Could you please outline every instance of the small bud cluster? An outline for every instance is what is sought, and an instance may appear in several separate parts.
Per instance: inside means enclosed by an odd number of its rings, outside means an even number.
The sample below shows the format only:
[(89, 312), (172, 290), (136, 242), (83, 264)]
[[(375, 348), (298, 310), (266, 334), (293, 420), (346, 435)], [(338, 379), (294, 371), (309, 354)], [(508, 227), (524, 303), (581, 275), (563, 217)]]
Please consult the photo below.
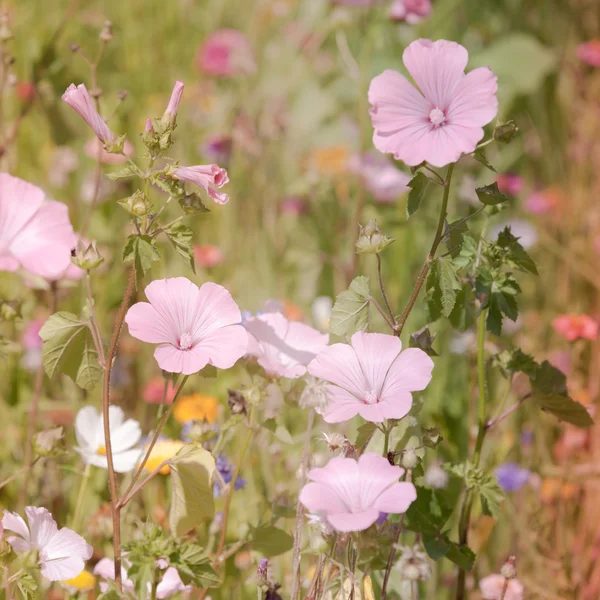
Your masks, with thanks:
[(395, 238), (391, 238), (381, 231), (379, 228), (376, 220), (370, 220), (364, 227), (360, 225), (359, 236), (355, 246), (357, 254), (365, 253), (370, 254), (378, 254), (395, 240)]

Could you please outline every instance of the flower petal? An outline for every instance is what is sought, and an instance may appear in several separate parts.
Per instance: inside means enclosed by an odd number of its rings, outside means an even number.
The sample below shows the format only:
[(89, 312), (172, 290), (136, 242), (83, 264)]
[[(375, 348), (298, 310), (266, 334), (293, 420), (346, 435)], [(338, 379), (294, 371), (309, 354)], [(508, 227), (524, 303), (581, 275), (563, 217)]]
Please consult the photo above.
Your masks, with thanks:
[(188, 350), (181, 350), (170, 344), (162, 344), (155, 349), (154, 356), (160, 368), (168, 372), (175, 373), (181, 373), (186, 375), (190, 375), (198, 372), (208, 364), (210, 357), (201, 347), (194, 347)]
[(498, 88), (496, 75), (488, 68), (483, 67), (473, 70), (463, 77), (456, 89), (448, 109), (447, 118), (448, 123), (471, 128), (484, 126), (496, 116), (498, 108), (498, 102), (496, 94)]
[(238, 306), (228, 291), (223, 286), (210, 282), (206, 282), (200, 287), (196, 302), (193, 335), (194, 340), (199, 340), (211, 332), (219, 328), (241, 323), (241, 313)]
[(96, 438), (96, 434), (99, 428), (99, 423), (100, 417), (95, 407), (91, 406), (87, 406), (80, 409), (77, 414), (74, 425), (77, 442), (83, 451), (95, 452), (98, 446)]
[(354, 334), (351, 339), (351, 344), (355, 351), (366, 380), (368, 385), (367, 390), (371, 390), (379, 394), (383, 386), (388, 371), (402, 350), (402, 343), (397, 336), (377, 333), (367, 333), (360, 331)]
[(358, 398), (349, 392), (337, 386), (329, 385), (327, 388), (327, 397), (328, 395), (327, 407), (322, 416), (325, 421), (329, 423), (345, 422), (352, 418), (358, 414), (363, 404)]
[(246, 352), (248, 341), (248, 334), (242, 325), (231, 325), (216, 329), (204, 336), (193, 350), (200, 352), (209, 357), (209, 362), (216, 367), (222, 369), (226, 369), (232, 367)]
[[(21, 542), (20, 538), (9, 538), (9, 541), (16, 551), (25, 551), (30, 549), (30, 535), (29, 530), (23, 518), (15, 512), (4, 510), (3, 517), (1, 521), (2, 525), (5, 530), (12, 531), (23, 539)], [(14, 547), (16, 542), (19, 548)]]
[(431, 380), (431, 375), (434, 364), (431, 358), (423, 351), (417, 348), (408, 348), (401, 353), (391, 366), (386, 377), (384, 385), (381, 392), (381, 400), (390, 399), (399, 394), (407, 391), (411, 392), (424, 390)]
[(308, 364), (308, 372), (315, 377), (319, 377), (340, 387), (359, 398), (363, 396), (367, 388), (368, 383), (366, 381), (357, 356), (355, 350), (347, 344), (338, 343), (326, 348), (321, 352)]
[(139, 302), (130, 307), (126, 315), (125, 320), (128, 326), (130, 335), (144, 342), (151, 343), (166, 343), (177, 344), (178, 340), (177, 334), (171, 322), (163, 317), (151, 304), (144, 302)]
[(56, 534), (58, 530), (56, 523), (50, 512), (46, 508), (40, 507), (26, 506), (25, 510), (29, 524), (31, 545), (42, 550)]
[(345, 513), (327, 514), (327, 520), (336, 531), (344, 532), (361, 531), (366, 529), (376, 522), (379, 516), (379, 511), (375, 508), (370, 508), (361, 512), (355, 513)]
[(132, 471), (141, 459), (143, 453), (142, 449), (132, 449), (113, 454), (113, 462), (116, 473), (126, 473)]
[(41, 572), (42, 576), (51, 581), (62, 581), (76, 577), (83, 571), (85, 564), (83, 560), (77, 556), (72, 556), (64, 558), (45, 562), (42, 562)]
[(140, 423), (133, 419), (128, 419), (113, 431), (111, 426), (111, 440), (113, 453), (119, 453), (128, 450), (137, 444), (141, 437), (142, 433)]
[(415, 500), (417, 496), (415, 487), (412, 483), (404, 482), (400, 482), (392, 485), (380, 494), (373, 502), (373, 506), (380, 511), (392, 514), (397, 513), (404, 513)]
[(311, 482), (305, 485), (302, 489), (299, 498), (300, 502), (311, 512), (324, 511), (328, 514), (338, 512), (346, 512), (348, 508), (336, 492), (334, 488), (324, 483)]

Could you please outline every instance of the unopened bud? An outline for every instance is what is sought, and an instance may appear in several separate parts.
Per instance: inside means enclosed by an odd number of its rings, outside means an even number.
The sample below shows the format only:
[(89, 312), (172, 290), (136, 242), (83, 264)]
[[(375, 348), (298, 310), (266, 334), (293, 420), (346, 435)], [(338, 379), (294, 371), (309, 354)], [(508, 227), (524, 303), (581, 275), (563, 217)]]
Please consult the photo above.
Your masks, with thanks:
[(401, 460), (401, 465), (406, 469), (414, 469), (417, 465), (419, 460), (416, 451), (412, 448), (408, 448), (403, 452)]
[(519, 130), (514, 121), (512, 120), (505, 123), (499, 124), (495, 127), (493, 136), (495, 140), (504, 143), (510, 143), (516, 136)]
[(81, 239), (79, 239), (76, 248), (72, 250), (72, 255), (71, 262), (83, 270), (89, 271), (99, 266), (105, 259), (100, 254), (96, 246), (96, 242), (93, 241), (88, 244)]
[(396, 239), (387, 237), (387, 235), (380, 231), (376, 220), (370, 220), (365, 227), (361, 226), (360, 225), (359, 236), (355, 246), (357, 254), (365, 253), (374, 254), (379, 253)]
[(110, 42), (113, 39), (112, 24), (108, 19), (104, 24), (104, 26), (100, 33), (99, 38), (102, 41), (106, 43)]
[(36, 434), (32, 441), (32, 446), (34, 450), (38, 455), (46, 457), (49, 456), (58, 456), (65, 453), (64, 434), (63, 426), (53, 428), (44, 430)]
[(143, 191), (137, 190), (132, 196), (118, 201), (118, 204), (125, 210), (131, 214), (138, 217), (146, 216), (152, 211), (153, 207), (150, 200)]
[(268, 559), (264, 558), (261, 558), (258, 565), (257, 572), (257, 585), (261, 588), (269, 585), (267, 572), (268, 570)]
[(502, 567), (500, 571), (501, 575), (506, 579), (514, 579), (517, 577), (516, 560), (516, 556), (510, 556), (507, 561)]
[(176, 81), (167, 107), (162, 117), (161, 122), (165, 127), (174, 128), (176, 123), (176, 119), (179, 106), (182, 96), (184, 88), (184, 84), (180, 81)]
[(334, 452), (345, 445), (346, 440), (345, 436), (336, 432), (331, 433), (324, 433), (323, 436), (324, 441), (326, 442), (331, 452)]

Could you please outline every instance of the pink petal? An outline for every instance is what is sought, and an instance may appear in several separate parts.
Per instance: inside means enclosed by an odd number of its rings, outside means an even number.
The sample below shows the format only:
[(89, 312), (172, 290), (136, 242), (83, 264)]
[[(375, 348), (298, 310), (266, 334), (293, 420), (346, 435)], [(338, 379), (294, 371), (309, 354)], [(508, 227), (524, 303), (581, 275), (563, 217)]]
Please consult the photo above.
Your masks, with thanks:
[(398, 481), (400, 477), (404, 474), (404, 470), (400, 467), (391, 465), (387, 459), (373, 452), (366, 452), (358, 460), (359, 478), (369, 484), (362, 487), (361, 494), (363, 501), (363, 506), (368, 506), (387, 488)]
[(313, 482), (307, 484), (302, 488), (299, 498), (301, 503), (311, 512), (324, 511), (328, 513), (343, 512), (349, 510), (336, 492), (334, 488), (324, 483), (319, 483)]
[(327, 409), (323, 414), (323, 419), (329, 423), (345, 422), (357, 415), (364, 405), (356, 396), (337, 386), (331, 385), (327, 387), (328, 397)]
[(156, 595), (157, 599), (162, 600), (167, 598), (174, 594), (179, 592), (191, 590), (191, 586), (186, 586), (182, 581), (176, 568), (170, 566), (165, 572), (162, 578), (156, 589)]
[(368, 388), (365, 378), (355, 351), (352, 347), (346, 344), (337, 343), (326, 348), (314, 359), (308, 364), (308, 372), (313, 376), (321, 378), (337, 385), (360, 398)]
[(198, 372), (208, 364), (210, 358), (206, 352), (201, 348), (197, 347), (190, 348), (189, 350), (182, 350), (170, 344), (162, 344), (155, 349), (154, 356), (160, 368), (168, 372), (190, 375)]
[[(374, 422), (380, 422), (386, 419), (400, 419), (407, 415), (412, 407), (412, 394), (405, 391), (399, 391), (397, 394), (391, 395), (387, 393), (382, 393), (382, 397), (378, 403), (373, 405), (365, 405), (360, 412), (361, 416), (367, 420)], [(379, 412), (368, 413), (367, 407), (377, 407)], [(377, 420), (373, 419), (377, 414), (380, 418)], [(371, 416), (373, 418), (367, 418), (367, 415)]]
[(27, 506), (25, 510), (29, 524), (31, 535), (31, 542), (32, 546), (42, 549), (48, 544), (52, 537), (56, 535), (58, 530), (56, 523), (50, 512), (46, 508)]
[[(23, 551), (31, 549), (29, 544), (30, 536), (29, 530), (22, 517), (15, 512), (9, 512), (8, 510), (4, 510), (3, 517), (1, 523), (5, 530), (13, 532), (24, 539), (22, 541), (18, 538), (9, 538), (9, 541), (16, 551)], [(22, 547), (18, 548), (15, 547), (15, 542)]]
[(379, 511), (375, 508), (370, 508), (358, 513), (344, 513), (328, 514), (327, 519), (334, 529), (341, 532), (361, 531), (366, 529), (376, 522), (379, 516)]
[(403, 53), (403, 62), (424, 96), (435, 106), (443, 110), (447, 110), (453, 97), (455, 90), (462, 80), (468, 60), (468, 51), (458, 43), (444, 40), (433, 41), (426, 39), (420, 39), (411, 43)]
[(224, 287), (211, 282), (206, 282), (200, 288), (196, 305), (194, 338), (199, 338), (221, 327), (241, 323), (241, 314), (238, 306), (230, 294)]
[(411, 483), (405, 482), (400, 482), (392, 485), (379, 495), (373, 502), (373, 506), (381, 512), (393, 514), (400, 513), (404, 513), (417, 498), (415, 486)]
[(71, 529), (65, 527), (56, 532), (43, 548), (44, 560), (52, 561), (64, 558), (75, 556), (85, 560), (91, 558), (94, 549), (84, 539), (84, 538)]
[(216, 367), (222, 369), (226, 369), (231, 367), (241, 358), (246, 354), (248, 339), (248, 334), (242, 325), (230, 325), (215, 330), (203, 336), (200, 341), (194, 349), (200, 351), (209, 357), (209, 362)]
[(402, 392), (407, 392), (420, 391), (425, 389), (431, 380), (431, 375), (434, 364), (431, 358), (423, 351), (417, 348), (408, 348), (402, 352), (389, 369), (381, 394), (381, 399), (391, 399)]
[(78, 576), (83, 570), (85, 565), (83, 560), (77, 556), (71, 556), (62, 559), (49, 561), (50, 562), (42, 562), (41, 573), (45, 578), (51, 581), (64, 581)]
[(358, 463), (353, 459), (339, 456), (330, 460), (325, 467), (311, 469), (308, 474), (308, 478), (316, 482), (326, 483), (330, 485), (335, 484), (336, 480), (355, 479), (359, 476)]
[(165, 319), (151, 304), (144, 302), (139, 302), (130, 307), (126, 315), (125, 320), (128, 326), (130, 335), (144, 342), (153, 343), (170, 343), (176, 345), (178, 341), (178, 336), (172, 325), (172, 322)]
[(498, 102), (496, 94), (498, 88), (496, 75), (488, 68), (479, 68), (472, 71), (462, 78), (454, 93), (448, 110), (447, 119), (448, 124), (455, 124), (467, 127), (481, 127), (487, 124), (496, 116), (498, 108)]
[[(386, 418), (390, 418), (386, 410), (384, 401), (372, 404), (360, 403), (358, 405), (358, 414), (367, 421), (375, 423), (382, 423)], [(405, 416), (406, 412), (401, 416)]]

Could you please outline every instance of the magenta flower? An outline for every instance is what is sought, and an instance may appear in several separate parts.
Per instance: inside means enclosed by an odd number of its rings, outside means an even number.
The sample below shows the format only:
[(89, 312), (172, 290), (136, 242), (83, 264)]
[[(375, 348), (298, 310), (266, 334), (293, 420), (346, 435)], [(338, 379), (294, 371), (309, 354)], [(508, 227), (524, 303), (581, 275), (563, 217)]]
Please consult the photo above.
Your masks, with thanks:
[(567, 341), (574, 341), (578, 339), (583, 339), (594, 340), (598, 338), (599, 330), (599, 324), (597, 320), (590, 316), (585, 314), (565, 314), (557, 317), (552, 321), (552, 325), (555, 331), (564, 337)]
[(600, 67), (600, 39), (595, 39), (578, 45), (576, 54), (578, 59), (590, 66), (595, 67)]
[(241, 312), (228, 291), (221, 286), (208, 281), (199, 288), (187, 278), (179, 277), (153, 281), (144, 290), (149, 303), (139, 302), (128, 310), (125, 320), (133, 337), (148, 343), (158, 344), (154, 356), (160, 368), (166, 371), (188, 375), (198, 372), (208, 364), (222, 369), (231, 368), (247, 351), (247, 334), (241, 323)]
[(423, 390), (430, 383), (433, 362), (423, 350), (412, 348), (402, 351), (402, 343), (396, 336), (376, 333), (356, 332), (351, 339), (351, 345), (338, 343), (324, 349), (308, 366), (308, 373), (328, 381), (328, 406), (323, 415), (325, 421), (330, 423), (347, 421), (358, 414), (369, 422), (381, 422), (387, 419), (400, 419), (410, 412), (412, 404), (412, 392)]
[(412, 178), (409, 175), (398, 169), (390, 162), (388, 158), (374, 151), (371, 153), (365, 153), (353, 156), (350, 161), (350, 170), (357, 174), (360, 178), (364, 186), (373, 196), (376, 202), (384, 204), (394, 202), (403, 194), (409, 191), (408, 184)]
[(74, 109), (86, 122), (103, 144), (107, 146), (111, 146), (117, 137), (113, 134), (104, 120), (97, 111), (85, 85), (81, 84), (77, 86), (71, 83), (62, 96), (62, 100)]
[(387, 70), (373, 79), (369, 89), (370, 114), (374, 130), (373, 143), (379, 151), (392, 154), (409, 166), (415, 166), (424, 161), (438, 167), (454, 162), (464, 153), (472, 153), (484, 134), (483, 127), (493, 119), (497, 112), (497, 78), (489, 68), (478, 68), (465, 75), (464, 70), (468, 60), (467, 50), (457, 43), (444, 40), (435, 41), (420, 39), (411, 43), (403, 53), (403, 62), (420, 90), (415, 88), (404, 76), (394, 70)]
[(479, 585), (482, 597), (485, 600), (514, 600), (523, 600), (524, 596), (524, 588), (518, 579), (511, 579), (503, 596), (505, 578), (500, 574), (493, 574), (487, 576), (480, 580)]
[(258, 362), (267, 372), (278, 376), (292, 379), (303, 376), (306, 372), (306, 365), (312, 361), (316, 355), (327, 347), (329, 336), (305, 324), (289, 320), (281, 313), (273, 312), (246, 319), (243, 324), (249, 333), (247, 353), (258, 358)]
[(216, 191), (213, 186), (220, 188), (229, 182), (227, 171), (214, 164), (209, 165), (198, 165), (190, 167), (176, 167), (173, 173), (174, 177), (182, 181), (188, 182), (197, 185), (206, 191), (215, 203), (222, 205), (226, 204), (230, 200), (227, 194)]
[(412, 483), (397, 481), (404, 473), (404, 469), (390, 464), (387, 459), (374, 453), (365, 453), (358, 459), (335, 457), (323, 468), (315, 468), (309, 471), (308, 476), (311, 481), (304, 486), (300, 493), (300, 501), (308, 510), (324, 519), (336, 530), (342, 532), (360, 531), (366, 529), (376, 522), (381, 513), (395, 514), (405, 512), (416, 497), (416, 489)]
[(498, 188), (502, 192), (509, 195), (514, 196), (518, 195), (524, 188), (524, 182), (522, 178), (517, 174), (508, 172), (509, 173), (500, 174), (497, 179)]
[(416, 24), (429, 16), (432, 9), (431, 0), (394, 0), (390, 8), (389, 17), (393, 20), (400, 21), (404, 21), (409, 24)]
[(215, 32), (208, 37), (199, 49), (196, 60), (197, 65), (200, 70), (207, 74), (220, 77), (231, 77), (250, 74), (256, 72), (256, 66), (253, 49), (247, 37), (240, 31), (233, 29), (222, 29)]
[(184, 88), (184, 83), (178, 80), (175, 84), (167, 107), (162, 117), (162, 123), (174, 127), (177, 115)]
[(21, 179), (5, 173), (0, 173), (0, 271), (15, 271), (21, 267), (31, 274), (53, 280), (58, 279), (71, 264), (71, 250), (76, 244), (77, 240), (68, 216), (68, 207), (64, 204), (54, 201), (46, 201), (43, 190)]

